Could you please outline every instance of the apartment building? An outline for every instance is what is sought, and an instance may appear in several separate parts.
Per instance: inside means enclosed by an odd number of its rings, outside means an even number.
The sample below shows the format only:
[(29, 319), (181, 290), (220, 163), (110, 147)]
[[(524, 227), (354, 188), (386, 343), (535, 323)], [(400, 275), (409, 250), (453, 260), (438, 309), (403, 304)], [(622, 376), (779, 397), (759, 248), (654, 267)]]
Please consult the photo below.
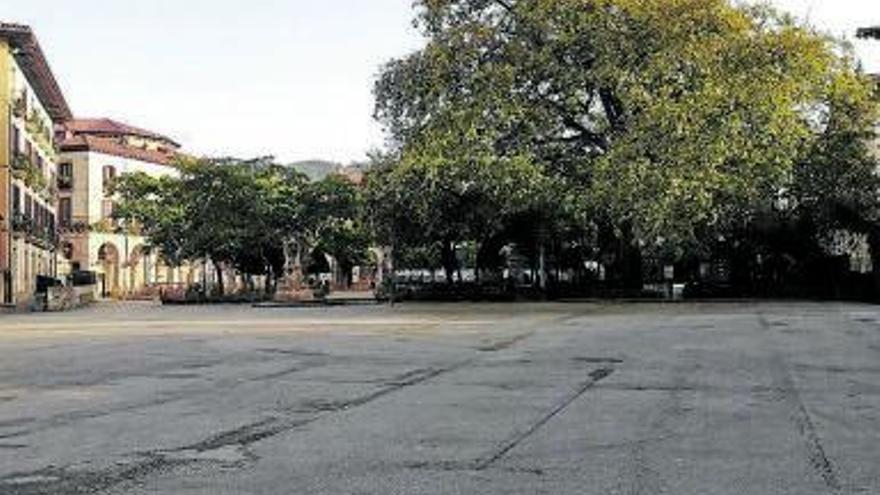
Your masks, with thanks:
[(0, 138), (0, 303), (7, 305), (25, 305), (32, 301), (40, 277), (53, 277), (57, 275), (56, 255), (57, 243), (56, 217), (56, 196), (57, 158), (53, 129), (71, 119), (72, 114), (37, 40), (31, 29), (23, 25), (0, 22)]
[(145, 295), (150, 288), (167, 284), (192, 282), (193, 274), (187, 268), (171, 268), (164, 263), (160, 254), (152, 250), (136, 225), (126, 225), (113, 217), (116, 201), (111, 185), (121, 175), (140, 172), (155, 177), (180, 175), (174, 163), (181, 145), (166, 136), (109, 119), (73, 119), (66, 123), (58, 135), (60, 154), (58, 173), (58, 221), (62, 238), (60, 254), (71, 270), (91, 271), (97, 273), (100, 293), (106, 297), (125, 297)]

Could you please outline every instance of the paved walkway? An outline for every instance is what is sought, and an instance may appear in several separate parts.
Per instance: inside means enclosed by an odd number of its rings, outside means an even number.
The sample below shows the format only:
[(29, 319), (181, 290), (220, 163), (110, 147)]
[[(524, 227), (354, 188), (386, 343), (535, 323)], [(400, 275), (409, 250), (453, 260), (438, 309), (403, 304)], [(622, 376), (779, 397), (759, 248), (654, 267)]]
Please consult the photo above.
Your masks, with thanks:
[(614, 305), (422, 305), (264, 310), (236, 306), (164, 308), (142, 303), (122, 303), (58, 315), (0, 316), (0, 492), (4, 494), (475, 494), (545, 493), (552, 494), (880, 494), (880, 309), (872, 306), (833, 304)]

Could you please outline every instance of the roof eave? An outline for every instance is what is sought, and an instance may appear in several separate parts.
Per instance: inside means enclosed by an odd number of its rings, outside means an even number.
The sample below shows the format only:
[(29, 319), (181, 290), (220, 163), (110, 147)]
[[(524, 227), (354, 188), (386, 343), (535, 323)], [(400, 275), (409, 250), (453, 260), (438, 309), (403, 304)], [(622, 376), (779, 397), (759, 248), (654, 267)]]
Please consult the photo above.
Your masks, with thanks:
[(22, 25), (6, 23), (0, 23), (0, 38), (5, 38), (13, 49), (13, 55), (45, 108), (55, 123), (62, 123), (73, 118), (72, 112), (62, 92), (36, 37), (30, 27)]

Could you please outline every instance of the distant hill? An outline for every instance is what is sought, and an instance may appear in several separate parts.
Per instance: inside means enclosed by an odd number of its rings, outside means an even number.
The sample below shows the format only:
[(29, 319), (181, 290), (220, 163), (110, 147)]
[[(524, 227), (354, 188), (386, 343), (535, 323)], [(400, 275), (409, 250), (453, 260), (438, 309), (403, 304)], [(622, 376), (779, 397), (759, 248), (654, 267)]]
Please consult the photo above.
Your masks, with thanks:
[(288, 167), (292, 168), (308, 176), (311, 181), (319, 181), (334, 173), (340, 173), (347, 169), (353, 169), (364, 173), (371, 165), (367, 162), (353, 163), (349, 165), (345, 165), (341, 163), (324, 160), (306, 160), (288, 164)]
[(308, 176), (311, 181), (319, 181), (334, 173), (339, 172), (344, 166), (340, 163), (322, 160), (307, 160), (289, 164), (288, 166)]

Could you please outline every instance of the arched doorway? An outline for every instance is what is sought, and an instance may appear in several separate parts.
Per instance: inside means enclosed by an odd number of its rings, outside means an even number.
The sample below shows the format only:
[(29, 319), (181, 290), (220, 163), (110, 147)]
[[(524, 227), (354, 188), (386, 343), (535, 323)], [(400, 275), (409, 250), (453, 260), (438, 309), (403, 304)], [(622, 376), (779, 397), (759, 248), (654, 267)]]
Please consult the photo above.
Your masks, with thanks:
[(111, 243), (105, 243), (99, 248), (98, 255), (98, 260), (103, 271), (103, 275), (101, 291), (102, 297), (119, 296), (119, 284), (120, 258), (118, 249)]
[(150, 253), (148, 248), (144, 245), (137, 245), (130, 253), (127, 265), (129, 278), (128, 283), (129, 292), (136, 295), (142, 292), (150, 284), (149, 263)]

